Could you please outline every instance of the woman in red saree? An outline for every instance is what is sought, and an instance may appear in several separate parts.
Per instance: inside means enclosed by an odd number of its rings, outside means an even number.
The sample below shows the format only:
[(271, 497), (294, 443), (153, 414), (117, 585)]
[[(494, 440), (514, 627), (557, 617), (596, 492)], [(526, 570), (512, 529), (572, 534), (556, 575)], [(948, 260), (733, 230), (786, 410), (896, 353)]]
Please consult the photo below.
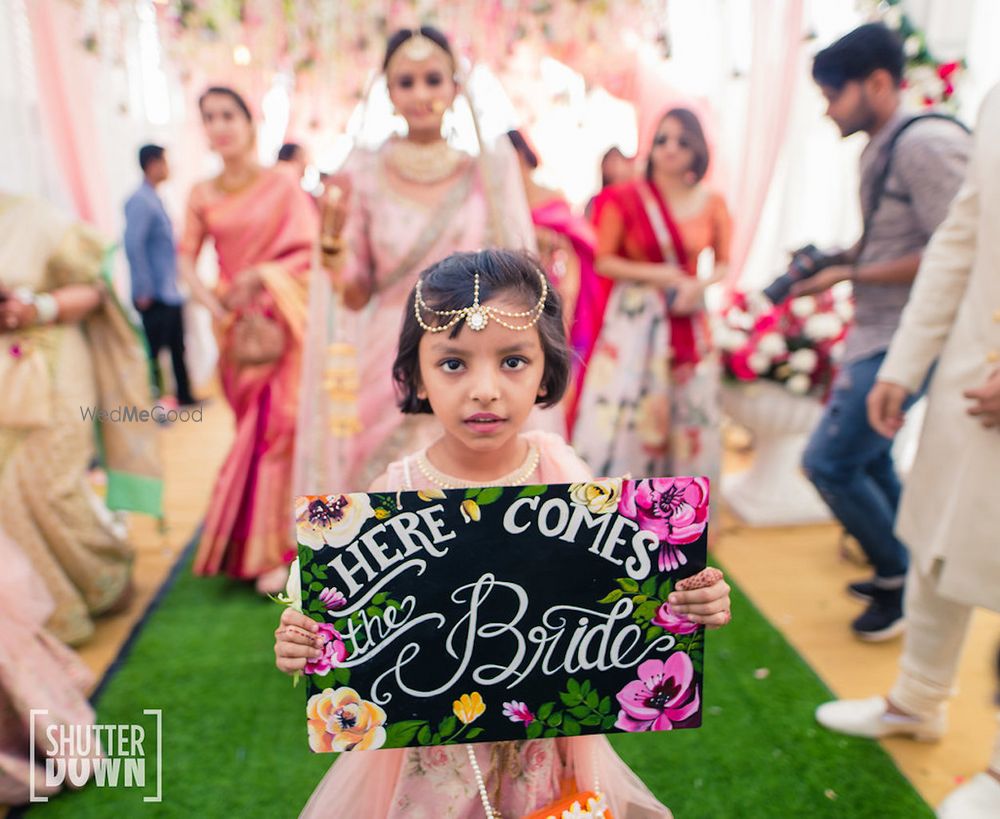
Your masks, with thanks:
[[(279, 591), (288, 577), (284, 559), (292, 531), (291, 480), (308, 272), (319, 224), (315, 206), (289, 173), (259, 167), (254, 157), (254, 129), (249, 107), (231, 88), (209, 88), (199, 101), (203, 123), (212, 148), (221, 156), (225, 167), (219, 176), (196, 185), (190, 195), (183, 238), (179, 250), (181, 268), (196, 297), (214, 313), (219, 348), (219, 371), (222, 390), (236, 417), (236, 437), (219, 475), (208, 510), (194, 566), (196, 575), (225, 574), (240, 579), (256, 579), (259, 592)], [(219, 284), (210, 292), (194, 274), (194, 263), (205, 238), (213, 239), (219, 265)], [(265, 336), (271, 338), (270, 351), (259, 346)]]
[[(731, 227), (724, 199), (700, 184), (710, 161), (707, 143), (697, 118), (687, 109), (672, 109), (663, 116), (653, 141), (645, 178), (609, 188), (594, 203), (597, 235), (595, 278), (583, 278), (572, 342), (581, 361), (578, 403), (572, 409), (573, 445), (598, 475), (718, 475), (720, 458), (717, 364), (712, 354), (703, 298), (705, 286), (726, 276)], [(707, 248), (714, 250), (715, 264), (711, 278), (697, 277), (698, 257)]]

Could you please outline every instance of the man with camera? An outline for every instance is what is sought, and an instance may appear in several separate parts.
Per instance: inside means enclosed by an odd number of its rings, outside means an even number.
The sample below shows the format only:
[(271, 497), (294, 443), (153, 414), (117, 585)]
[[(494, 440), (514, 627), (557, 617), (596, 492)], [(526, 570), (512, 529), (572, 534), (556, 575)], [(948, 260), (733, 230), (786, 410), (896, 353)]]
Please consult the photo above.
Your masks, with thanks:
[[(874, 578), (849, 585), (849, 592), (867, 602), (866, 609), (851, 625), (860, 640), (888, 640), (901, 632), (903, 587), (908, 567), (907, 549), (893, 532), (901, 487), (891, 458), (891, 442), (871, 427), (866, 412), (866, 400), (906, 303), (927, 242), (945, 216), (963, 178), (971, 146), (968, 130), (954, 119), (938, 114), (904, 112), (900, 99), (905, 55), (898, 37), (882, 24), (868, 24), (856, 29), (816, 55), (812, 73), (828, 102), (827, 113), (845, 137), (861, 131), (870, 137), (860, 159), (860, 194), (864, 228), (861, 239), (846, 252), (824, 257), (811, 248), (797, 254), (788, 275), (792, 297), (818, 293), (846, 279), (853, 283), (856, 320), (847, 337), (844, 361), (822, 419), (811, 438), (803, 458), (803, 468), (839, 522), (857, 540), (873, 566)], [(908, 397), (908, 405), (922, 395), (922, 386)]]

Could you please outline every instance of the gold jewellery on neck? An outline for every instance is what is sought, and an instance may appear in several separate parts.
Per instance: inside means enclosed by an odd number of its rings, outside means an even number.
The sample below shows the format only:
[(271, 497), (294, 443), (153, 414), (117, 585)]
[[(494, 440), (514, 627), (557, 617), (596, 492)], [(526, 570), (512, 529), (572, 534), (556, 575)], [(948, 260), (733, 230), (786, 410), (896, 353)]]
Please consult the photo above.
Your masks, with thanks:
[[(538, 271), (541, 290), (537, 303), (529, 310), (517, 312), (505, 311), (489, 305), (483, 306), (479, 302), (480, 282), (480, 275), (477, 271), (474, 275), (474, 296), (472, 305), (456, 310), (447, 310), (441, 311), (430, 308), (422, 298), (422, 280), (418, 279), (415, 290), (414, 309), (416, 320), (423, 330), (432, 333), (441, 333), (451, 328), (464, 319), (468, 327), (474, 331), (481, 331), (486, 328), (491, 318), (502, 326), (515, 331), (527, 330), (538, 322), (543, 312), (548, 292), (548, 282), (544, 273)], [(429, 325), (423, 321), (422, 312), (449, 319), (443, 325)], [(526, 323), (519, 325), (509, 323), (504, 319), (529, 319)]]

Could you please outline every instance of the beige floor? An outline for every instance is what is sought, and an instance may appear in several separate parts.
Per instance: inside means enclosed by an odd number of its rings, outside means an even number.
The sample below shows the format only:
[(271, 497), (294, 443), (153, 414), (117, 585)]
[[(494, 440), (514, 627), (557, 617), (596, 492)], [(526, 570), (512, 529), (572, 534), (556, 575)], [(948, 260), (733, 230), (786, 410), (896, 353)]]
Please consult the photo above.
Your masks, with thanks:
[[(876, 645), (861, 644), (851, 637), (847, 624), (858, 612), (860, 604), (843, 594), (844, 583), (862, 576), (865, 572), (839, 557), (837, 530), (831, 525), (777, 529), (746, 528), (726, 519), (716, 549), (719, 557), (765, 615), (778, 627), (832, 689), (840, 696), (866, 696), (886, 691), (893, 678), (901, 642)], [(176, 424), (163, 432), (166, 478), (167, 532), (162, 535), (151, 521), (137, 518), (133, 521), (133, 538), (138, 551), (136, 574), (137, 597), (128, 613), (102, 621), (95, 637), (80, 653), (97, 675), (103, 674), (203, 516), (215, 474), (231, 439), (231, 416), (223, 400), (217, 398), (205, 407), (203, 423)], [(984, 766), (994, 737), (993, 680), (990, 660), (1000, 634), (1000, 615), (979, 612), (974, 621), (960, 675), (961, 695), (953, 702), (950, 734), (937, 746), (895, 740), (885, 745), (907, 777), (933, 805), (949, 790)], [(742, 458), (733, 456), (729, 465), (738, 466)]]

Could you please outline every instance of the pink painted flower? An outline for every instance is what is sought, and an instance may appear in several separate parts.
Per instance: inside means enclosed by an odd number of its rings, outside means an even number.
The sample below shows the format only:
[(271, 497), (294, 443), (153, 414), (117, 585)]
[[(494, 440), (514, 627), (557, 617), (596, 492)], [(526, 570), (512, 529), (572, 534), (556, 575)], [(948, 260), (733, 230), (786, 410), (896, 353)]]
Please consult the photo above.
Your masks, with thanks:
[(684, 635), (693, 633), (697, 630), (698, 625), (690, 620), (685, 616), (674, 612), (668, 602), (664, 602), (659, 608), (651, 621), (651, 625), (660, 627), (673, 634)]
[(337, 589), (333, 587), (329, 587), (323, 589), (319, 594), (319, 600), (323, 603), (327, 610), (338, 610), (345, 607), (347, 603), (345, 596)]
[(304, 669), (305, 674), (324, 676), (346, 659), (347, 652), (342, 635), (329, 623), (319, 623), (318, 632), (324, 641), (320, 649), (323, 653), (317, 658), (307, 660)]
[(615, 727), (631, 732), (654, 730), (670, 730), (676, 724), (688, 719), (700, 709), (700, 697), (697, 687), (693, 685), (694, 673), (692, 662), (686, 653), (677, 652), (665, 661), (651, 659), (640, 664), (637, 670), (639, 679), (630, 682), (616, 695), (621, 707)]
[(625, 482), (619, 507), (620, 514), (633, 520), (643, 529), (655, 533), (661, 542), (658, 566), (660, 571), (674, 570), (685, 564), (687, 559), (682, 550), (676, 547), (696, 542), (706, 529), (709, 511), (709, 486), (707, 478), (678, 478), (647, 479)]
[(517, 701), (511, 701), (503, 704), (502, 713), (513, 722), (520, 722), (527, 725), (534, 721), (535, 717), (525, 703)]

